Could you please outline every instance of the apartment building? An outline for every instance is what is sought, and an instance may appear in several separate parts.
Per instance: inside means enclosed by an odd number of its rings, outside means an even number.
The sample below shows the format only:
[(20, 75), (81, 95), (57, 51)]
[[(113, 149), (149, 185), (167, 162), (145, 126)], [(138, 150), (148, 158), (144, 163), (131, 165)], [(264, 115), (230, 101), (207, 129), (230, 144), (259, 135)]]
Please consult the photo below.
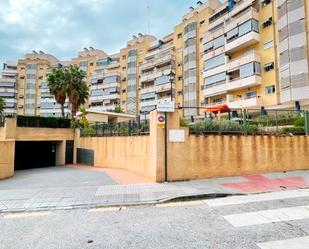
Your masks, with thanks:
[(175, 68), (175, 50), (173, 42), (173, 36), (172, 34), (165, 37), (161, 40), (157, 40), (151, 43), (146, 53), (145, 58), (140, 67), (140, 82), (141, 84), (139, 94), (139, 103), (140, 101), (139, 109), (141, 114), (142, 114), (141, 118), (143, 119), (148, 118), (148, 113), (156, 108), (157, 103), (160, 101), (164, 101), (168, 100), (175, 101), (175, 86), (174, 82)]
[(53, 66), (59, 64), (59, 60), (51, 54), (47, 54), (42, 51), (33, 51), (32, 53), (26, 54), (24, 59), (19, 59), (17, 67), (17, 72), (18, 78), (17, 77), (18, 86), (18, 109), (17, 113), (20, 115), (39, 115), (41, 114), (46, 115), (49, 113), (53, 114), (60, 110), (60, 108), (54, 101), (52, 104), (44, 102), (44, 98), (41, 98), (41, 86), (43, 86), (42, 90), (47, 87), (46, 79), (48, 70)]
[(200, 88), (203, 82), (201, 73), (203, 68), (203, 64), (201, 60), (200, 55), (203, 50), (203, 46), (202, 41), (204, 33), (208, 30), (208, 18), (221, 4), (221, 2), (217, 0), (210, 0), (204, 3), (198, 1), (196, 7), (190, 7), (189, 11), (183, 18), (181, 23), (174, 28), (173, 37), (176, 54), (176, 85), (177, 93), (176, 102), (185, 107), (184, 112), (184, 116), (194, 116), (198, 115), (198, 109), (194, 108), (200, 106), (200, 95), (201, 93)]
[(139, 102), (139, 90), (141, 86), (140, 77), (140, 67), (144, 60), (146, 52), (150, 46), (150, 44), (156, 40), (155, 36), (148, 35), (144, 35), (139, 32), (138, 36), (134, 36), (129, 42), (128, 40), (126, 47), (120, 50), (120, 65), (122, 81), (121, 84), (121, 108), (127, 113), (133, 115), (140, 115)]
[(112, 54), (112, 55), (101, 58), (96, 61), (96, 68), (94, 72), (91, 76), (90, 101), (89, 109), (96, 111), (106, 111), (115, 110), (116, 107), (120, 106), (121, 99), (120, 95), (121, 91), (121, 81), (120, 58), (120, 53)]
[(5, 115), (12, 115), (16, 114), (17, 110), (17, 79), (16, 81), (17, 73), (17, 62), (15, 61), (7, 61), (7, 62), (3, 64), (3, 68), (0, 79), (0, 97), (4, 99), (5, 103), (5, 107), (4, 112)]
[(288, 107), (295, 106), (297, 110), (302, 106), (309, 106), (309, 81), (308, 77), (309, 35), (309, 2), (306, 0), (276, 0), (276, 4), (278, 16), (278, 52), (279, 70), (280, 92), (280, 101), (283, 106)]
[(223, 103), (227, 103), (230, 108), (258, 108), (276, 106), (279, 102), (279, 89), (276, 56), (276, 28), (274, 20), (275, 16), (275, 6), (273, 1), (245, 0), (229, 1), (222, 4), (213, 14), (209, 16), (209, 24), (208, 29), (203, 38), (203, 43), (204, 49), (203, 53), (204, 69), (203, 75), (204, 81), (202, 88), (203, 93), (201, 101), (206, 106), (211, 106)]
[[(60, 116), (60, 108), (47, 90), (46, 74), (54, 67), (65, 66), (70, 64), (79, 66), (87, 75), (86, 79), (90, 90), (90, 97), (87, 105), (90, 109), (100, 111), (110, 111), (119, 106), (126, 113), (147, 118), (147, 113), (156, 107), (158, 101), (174, 100), (176, 105), (184, 107), (184, 115), (188, 117), (202, 115), (203, 108), (225, 103), (231, 108), (242, 108), (261, 109), (265, 108), (290, 109), (309, 106), (309, 48), (309, 3), (305, 0), (228, 0), (224, 2), (217, 0), (209, 0), (205, 2), (199, 1), (183, 17), (181, 22), (172, 29), (172, 33), (160, 40), (151, 35), (144, 35), (140, 33), (127, 42), (126, 46), (113, 54), (108, 54), (101, 50), (91, 47), (79, 52), (77, 57), (68, 62), (61, 62), (53, 56), (40, 51), (27, 54), (24, 59), (18, 61), (17, 70), (17, 79), (18, 91), (14, 90), (14, 63), (7, 63), (0, 84), (0, 95), (6, 95), (8, 113), (17, 107), (17, 114), (29, 115)], [(69, 113), (70, 104), (66, 103), (66, 113)]]

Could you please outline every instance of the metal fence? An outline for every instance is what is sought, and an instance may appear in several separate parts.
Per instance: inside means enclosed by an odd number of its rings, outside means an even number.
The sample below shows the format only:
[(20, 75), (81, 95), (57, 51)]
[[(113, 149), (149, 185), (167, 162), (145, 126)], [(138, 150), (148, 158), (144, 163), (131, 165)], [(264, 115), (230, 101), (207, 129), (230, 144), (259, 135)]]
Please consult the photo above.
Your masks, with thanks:
[(98, 123), (92, 124), (88, 127), (80, 129), (80, 133), (81, 137), (101, 137), (122, 136), (134, 136), (149, 135), (149, 121), (145, 120), (146, 121), (132, 120), (134, 121), (130, 121), (118, 123), (113, 123), (109, 124), (103, 123)]
[(258, 109), (230, 109), (230, 110), (219, 113), (206, 112), (197, 117), (185, 117), (181, 119), (181, 125), (189, 127), (190, 134), (208, 135), (211, 134), (222, 134), (257, 135), (302, 135), (306, 134), (309, 135), (309, 111), (280, 110)]

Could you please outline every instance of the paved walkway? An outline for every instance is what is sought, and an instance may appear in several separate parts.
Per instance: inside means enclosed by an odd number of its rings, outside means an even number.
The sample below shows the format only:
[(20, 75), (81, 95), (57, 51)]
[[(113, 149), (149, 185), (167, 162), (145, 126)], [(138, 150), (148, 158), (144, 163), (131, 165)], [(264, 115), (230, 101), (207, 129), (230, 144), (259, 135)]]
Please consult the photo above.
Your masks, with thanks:
[[(16, 177), (11, 179), (5, 180), (0, 182), (0, 212), (27, 211), (43, 209), (90, 208), (106, 206), (141, 205), (142, 204), (154, 204), (177, 198), (185, 198), (195, 196), (206, 197), (217, 196), (246, 194), (267, 192), (290, 189), (307, 188), (309, 185), (309, 171), (297, 171), (285, 173), (276, 173), (253, 176), (221, 178), (160, 184), (146, 183), (118, 185), (108, 176), (104, 173), (93, 170), (88, 170), (72, 168), (53, 168), (49, 174), (44, 169), (34, 170), (33, 174), (37, 174), (36, 183), (27, 181), (22, 173), (17, 173)], [(59, 176), (53, 170), (60, 173), (66, 172), (67, 177), (63, 176), (57, 179), (51, 179)], [(29, 171), (24, 173), (30, 175)], [(46, 178), (41, 178), (43, 174)]]

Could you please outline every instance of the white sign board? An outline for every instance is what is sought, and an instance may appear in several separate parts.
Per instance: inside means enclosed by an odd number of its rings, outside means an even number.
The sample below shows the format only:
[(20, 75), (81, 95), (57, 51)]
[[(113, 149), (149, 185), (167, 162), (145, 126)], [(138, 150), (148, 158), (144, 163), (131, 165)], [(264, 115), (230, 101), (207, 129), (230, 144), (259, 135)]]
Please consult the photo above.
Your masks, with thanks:
[(175, 110), (175, 102), (170, 100), (166, 101), (158, 101), (157, 106), (157, 111), (160, 112), (174, 112)]
[(181, 143), (185, 142), (185, 130), (169, 130), (169, 140), (170, 142)]

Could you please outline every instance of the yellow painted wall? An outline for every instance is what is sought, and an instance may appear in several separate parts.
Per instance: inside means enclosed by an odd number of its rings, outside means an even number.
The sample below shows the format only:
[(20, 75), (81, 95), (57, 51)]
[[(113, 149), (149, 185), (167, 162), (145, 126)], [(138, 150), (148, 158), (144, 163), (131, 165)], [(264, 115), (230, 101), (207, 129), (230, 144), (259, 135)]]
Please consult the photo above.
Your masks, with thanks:
[(138, 174), (146, 177), (155, 182), (156, 180), (156, 175), (155, 154), (152, 153), (151, 141), (150, 136), (134, 136), (130, 137), (103, 137), (83, 138), (77, 139), (76, 147), (79, 148), (91, 149), (94, 150), (94, 166), (99, 168), (103, 167), (111, 168), (124, 169)]
[(10, 177), (12, 177), (14, 174), (14, 161), (15, 145), (15, 141), (13, 140), (0, 140), (0, 179), (4, 179)]
[(217, 177), (236, 176), (240, 175), (257, 174), (268, 172), (273, 172), (294, 170), (309, 169), (309, 137), (302, 136), (288, 137), (262, 136), (198, 136), (188, 135), (185, 143), (169, 143), (169, 157), (168, 164), (169, 180), (175, 181), (176, 180), (199, 179)]

